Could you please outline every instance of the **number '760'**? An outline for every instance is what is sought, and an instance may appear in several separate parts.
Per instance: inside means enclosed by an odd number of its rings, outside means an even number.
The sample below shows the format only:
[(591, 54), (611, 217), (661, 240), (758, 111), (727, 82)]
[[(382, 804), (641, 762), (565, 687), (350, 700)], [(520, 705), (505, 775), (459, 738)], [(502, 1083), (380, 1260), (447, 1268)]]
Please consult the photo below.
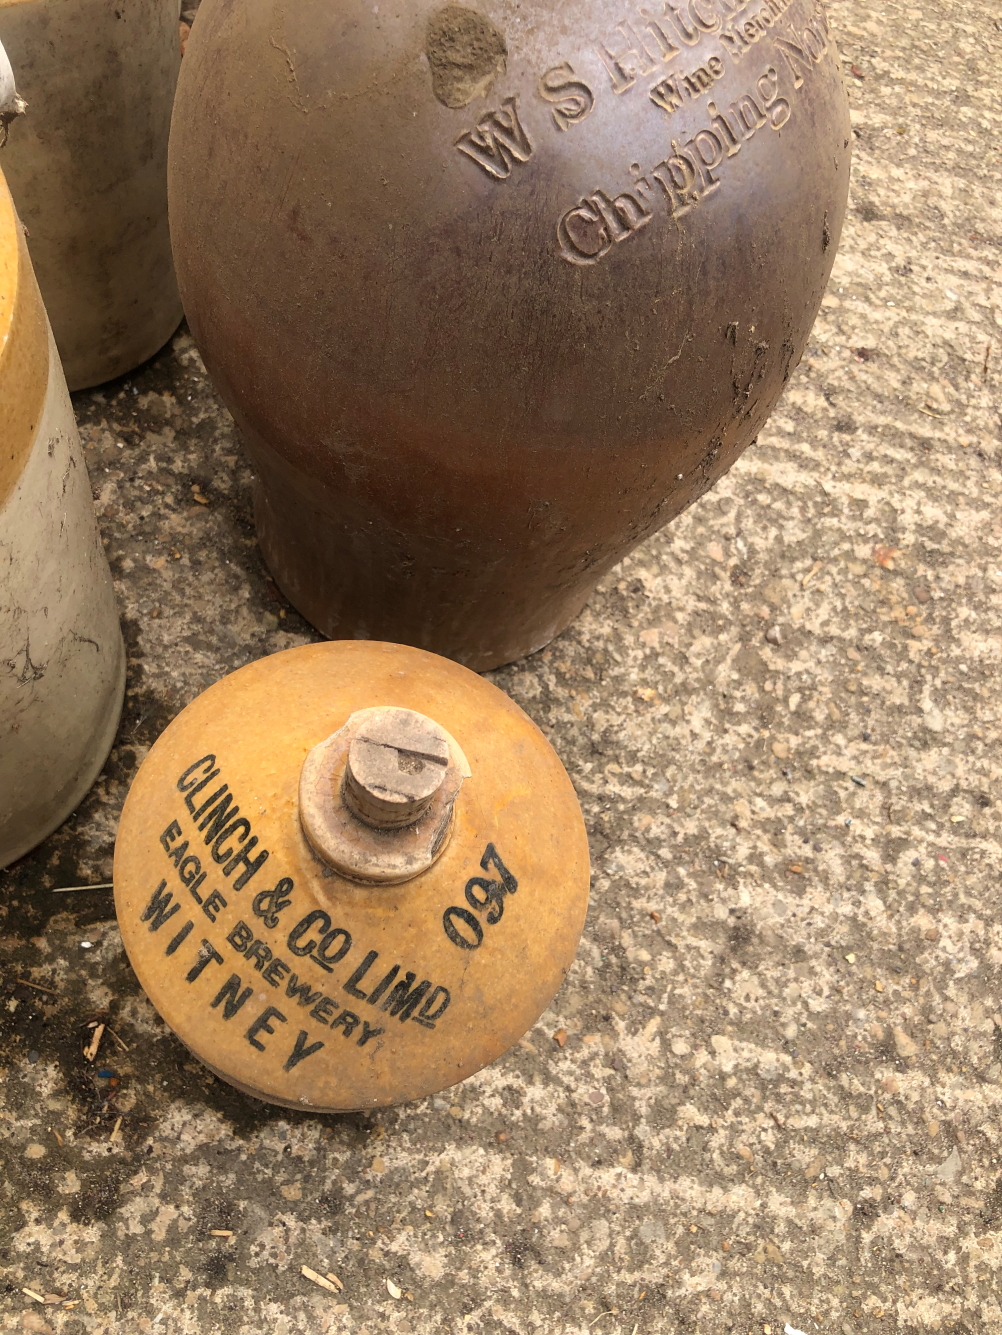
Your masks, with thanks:
[[(479, 863), (484, 872), (493, 868), (501, 879), (493, 879), (477, 876), (470, 878), (465, 887), (465, 896), (470, 908), (481, 914), (486, 914), (485, 921), (489, 926), (498, 923), (503, 915), (505, 896), (517, 892), (518, 882), (502, 861), (493, 844), (489, 843)], [(483, 929), (478, 917), (466, 907), (452, 906), (444, 911), (443, 920), (444, 932), (454, 944), (465, 950), (476, 950), (483, 942)]]

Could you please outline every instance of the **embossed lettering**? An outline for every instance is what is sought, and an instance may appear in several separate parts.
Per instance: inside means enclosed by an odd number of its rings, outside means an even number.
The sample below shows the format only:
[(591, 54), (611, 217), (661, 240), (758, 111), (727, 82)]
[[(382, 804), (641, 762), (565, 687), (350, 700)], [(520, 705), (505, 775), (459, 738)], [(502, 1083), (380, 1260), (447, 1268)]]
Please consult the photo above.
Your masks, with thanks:
[(533, 147), (519, 118), (516, 96), (504, 98), (501, 109), (490, 113), (479, 122), (475, 130), (463, 134), (456, 142), (456, 148), (496, 180), (509, 179), (514, 162), (524, 163), (532, 156)]
[[(557, 223), (558, 249), (563, 259), (578, 265), (596, 264), (616, 246), (638, 234), (653, 219), (658, 196), (650, 181), (657, 182), (672, 218), (679, 219), (721, 187), (720, 171), (766, 124), (778, 132), (794, 114), (790, 99), (784, 96), (780, 71), (768, 64), (757, 78), (754, 92), (744, 92), (724, 111), (712, 99), (706, 103), (711, 124), (700, 127), (683, 143), (672, 139), (672, 153), (643, 177), (639, 163), (630, 164), (634, 180), (630, 189), (616, 194), (596, 189), (567, 211)], [(678, 77), (662, 82), (675, 90), (676, 99), (682, 97)], [(819, 28), (812, 29), (816, 46), (829, 35)], [(445, 924), (451, 940), (459, 934), (455, 922)], [(467, 949), (476, 949), (481, 941), (456, 940)], [(456, 908), (449, 912), (465, 921), (469, 915)], [(473, 907), (486, 907), (475, 896), (467, 897)]]
[(652, 216), (652, 210), (638, 198), (638, 193), (622, 192), (612, 200), (602, 191), (596, 191), (590, 198), (602, 216), (614, 243), (619, 243), (628, 238), (632, 233), (648, 224)]
[(650, 173), (662, 188), (670, 205), (674, 216), (681, 216), (699, 201), (698, 183), (698, 172), (695, 164), (688, 155), (681, 152), (677, 151), (655, 167)]
[(649, 223), (653, 215), (652, 210), (643, 199), (639, 187), (633, 192), (625, 191), (611, 198), (604, 191), (597, 191), (563, 216), (558, 224), (558, 239), (563, 256), (576, 264), (593, 264), (603, 257), (614, 244), (618, 244)]
[(714, 33), (720, 30), (722, 23), (719, 14), (712, 14), (707, 18), (700, 10), (700, 0), (689, 0), (688, 11), (694, 23), (706, 33)]
[(751, 94), (743, 94), (730, 108), (742, 129), (744, 138), (749, 138), (760, 128), (765, 125), (767, 119), (762, 109)]
[(681, 39), (686, 45), (695, 46), (701, 39), (701, 32), (694, 22), (691, 11), (688, 22), (686, 18), (686, 7), (678, 4), (665, 3), (665, 14), (671, 16)]
[(813, 65), (810, 55), (806, 52), (801, 44), (787, 38), (777, 37), (776, 43), (777, 48), (794, 76), (794, 87), (798, 90), (803, 84), (804, 80), (803, 71), (811, 73)]
[[(710, 89), (715, 79), (721, 77), (723, 73), (723, 67), (718, 57), (711, 57), (706, 67), (701, 66), (683, 77), (683, 82), (690, 97), (695, 98)], [(709, 67), (713, 64), (717, 65), (715, 71)]]
[(686, 101), (695, 100), (711, 89), (715, 81), (723, 77), (725, 66), (719, 57), (713, 56), (708, 59), (705, 65), (698, 67), (689, 73), (667, 76), (649, 90), (649, 95), (652, 101), (670, 115)]
[(804, 83), (804, 73), (812, 73), (814, 65), (819, 64), (828, 49), (828, 35), (827, 24), (817, 24), (821, 32), (808, 25), (799, 35), (797, 41), (791, 39), (798, 34), (787, 37), (776, 36), (776, 46), (794, 76), (794, 87), (798, 90)]
[[(683, 47), (696, 48), (709, 34), (718, 37), (735, 61), (739, 60), (797, 0), (664, 0), (657, 9), (640, 6), (634, 12), (634, 18), (624, 18), (594, 49), (609, 76), (612, 90), (617, 95), (629, 92), (641, 77), (674, 60)], [(707, 60), (701, 68), (705, 70), (709, 64)]]
[[(719, 138), (713, 131), (701, 128), (684, 146), (691, 151), (691, 159), (695, 164), (700, 175), (703, 196), (719, 186), (719, 180), (714, 174), (714, 170), (719, 167), (724, 157), (724, 150)], [(673, 148), (678, 148), (673, 141)]]
[(677, 80), (671, 77), (666, 77), (650, 89), (649, 96), (654, 103), (669, 114), (671, 114), (683, 105), (684, 98)]
[(566, 62), (549, 70), (539, 79), (538, 89), (541, 97), (552, 105), (551, 114), (557, 129), (565, 132), (570, 126), (581, 122), (590, 114), (594, 106), (594, 96), (588, 85), (575, 78), (572, 66)]
[(640, 9), (640, 13), (645, 20), (645, 30), (652, 35), (660, 48), (662, 59), (666, 62), (678, 55), (680, 50), (661, 22), (646, 9)]
[[(610, 76), (613, 92), (619, 94), (627, 92), (635, 83), (639, 75), (652, 73), (656, 67), (656, 61), (628, 22), (623, 22), (616, 27), (621, 40), (608, 43), (598, 43), (595, 49)], [(618, 49), (614, 51), (609, 47), (614, 43)]]
[(779, 96), (779, 77), (775, 68), (770, 66), (757, 81), (756, 87), (772, 128), (778, 130), (789, 120), (791, 113), (790, 103), (786, 99)]
[(564, 258), (575, 264), (586, 265), (597, 263), (611, 248), (613, 243), (603, 222), (602, 216), (586, 198), (563, 215), (556, 226), (560, 251)]
[(727, 146), (728, 156), (735, 156), (740, 150), (741, 142), (744, 137), (737, 125), (727, 118), (726, 113), (720, 112), (714, 102), (710, 101), (707, 106), (713, 126), (722, 133)]
[[(739, 62), (753, 45), (769, 32), (773, 25), (790, 7), (796, 0), (767, 0), (757, 12), (740, 21), (733, 21), (728, 25), (722, 26), (719, 36), (730, 56), (735, 62)], [(717, 0), (718, 5), (724, 0)]]

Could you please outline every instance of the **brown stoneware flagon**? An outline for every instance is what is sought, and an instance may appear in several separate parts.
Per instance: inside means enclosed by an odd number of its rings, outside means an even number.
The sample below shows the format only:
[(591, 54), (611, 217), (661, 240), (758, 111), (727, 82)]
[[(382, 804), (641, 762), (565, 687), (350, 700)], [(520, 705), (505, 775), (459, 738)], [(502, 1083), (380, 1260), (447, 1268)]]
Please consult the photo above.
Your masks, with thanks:
[(400, 639), (485, 669), (540, 648), (578, 612), (601, 574), (710, 487), (760, 431), (804, 349), (833, 261), (846, 207), (850, 160), (849, 114), (832, 32), (817, 0), (677, 0), (648, 7), (594, 0), (488, 0), (475, 6), (424, 0), (394, 7), (353, 0), (204, 0), (186, 53), (173, 120), (168, 180), (172, 233), (184, 307), (208, 368), (241, 426), (257, 472), (257, 526), (264, 554), (283, 591), (326, 635)]

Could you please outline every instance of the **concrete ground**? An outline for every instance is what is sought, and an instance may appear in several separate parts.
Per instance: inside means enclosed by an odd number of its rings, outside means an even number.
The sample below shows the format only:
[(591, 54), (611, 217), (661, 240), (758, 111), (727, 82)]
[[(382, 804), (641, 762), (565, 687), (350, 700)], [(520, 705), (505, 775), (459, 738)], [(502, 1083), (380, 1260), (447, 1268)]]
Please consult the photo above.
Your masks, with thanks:
[[(574, 625), (543, 653), (492, 675), (550, 735), (579, 791), (594, 850), (593, 905), (572, 977), (526, 1041), (450, 1094), (373, 1116), (313, 1117), (258, 1104), (208, 1075), (162, 1027), (125, 964), (108, 891), (56, 895), (53, 888), (108, 881), (117, 813), (144, 752), (184, 703), (235, 666), (314, 636), (269, 581), (256, 549), (241, 445), (185, 333), (134, 377), (76, 400), (129, 647), (129, 693), (119, 740), (96, 789), (58, 834), (0, 878), (1, 1331), (278, 1335), (296, 1332), (630, 1335), (653, 1332), (991, 1333), (1002, 1331), (1002, 1033), (1000, 891), (1000, 485), (1002, 8), (953, 0), (832, 0), (856, 127), (850, 223), (809, 352), (763, 436), (714, 491), (612, 573)], [(81, 1052), (99, 1014), (111, 1025), (93, 1064)], [(339, 1276), (344, 1292), (331, 1293), (300, 1275), (302, 1264)]]

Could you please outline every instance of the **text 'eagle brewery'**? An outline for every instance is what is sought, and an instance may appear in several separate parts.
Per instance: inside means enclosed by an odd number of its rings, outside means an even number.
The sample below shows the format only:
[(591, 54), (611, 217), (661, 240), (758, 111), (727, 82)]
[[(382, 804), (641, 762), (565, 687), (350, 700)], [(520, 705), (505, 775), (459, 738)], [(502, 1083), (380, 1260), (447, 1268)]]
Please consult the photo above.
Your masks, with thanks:
[(413, 1099), (457, 1083), (506, 1051), (536, 1021), (559, 987), (574, 956), (587, 909), (589, 869), (586, 835), (573, 787), (549, 743), (512, 701), (466, 668), (420, 650), (375, 642), (337, 642), (292, 649), (248, 665), (204, 692), (165, 730), (140, 769), (123, 811), (115, 854), (115, 905), (127, 953), (141, 983), (172, 1031), (214, 1072), (257, 1098), (322, 1111), (370, 1108)]

